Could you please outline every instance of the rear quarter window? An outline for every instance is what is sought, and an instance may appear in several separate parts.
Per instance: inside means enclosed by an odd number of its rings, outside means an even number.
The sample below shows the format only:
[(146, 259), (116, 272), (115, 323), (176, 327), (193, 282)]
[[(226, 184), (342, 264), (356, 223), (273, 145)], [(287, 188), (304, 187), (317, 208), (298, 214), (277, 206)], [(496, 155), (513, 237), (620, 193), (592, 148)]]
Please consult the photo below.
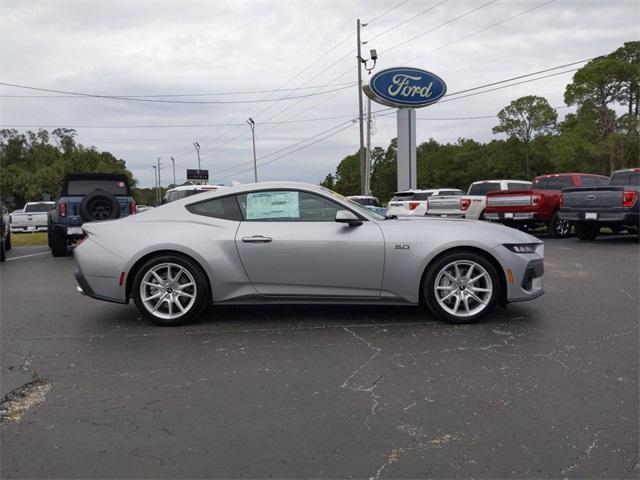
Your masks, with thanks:
[(192, 204), (186, 206), (186, 209), (193, 214), (216, 218), (233, 221), (242, 221), (243, 219), (237, 200), (235, 196), (227, 196), (229, 197), (216, 198), (209, 200)]

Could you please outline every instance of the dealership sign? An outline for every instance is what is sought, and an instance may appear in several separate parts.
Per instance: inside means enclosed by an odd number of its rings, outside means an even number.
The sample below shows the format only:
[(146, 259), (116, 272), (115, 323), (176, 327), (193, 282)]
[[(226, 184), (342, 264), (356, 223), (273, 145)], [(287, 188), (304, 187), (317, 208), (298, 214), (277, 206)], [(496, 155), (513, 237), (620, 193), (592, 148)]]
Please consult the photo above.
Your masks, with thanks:
[(441, 99), (446, 93), (446, 85), (442, 79), (433, 73), (419, 69), (407, 67), (397, 67), (380, 71), (373, 76), (368, 85), (363, 87), (364, 92), (373, 100), (384, 105), (400, 108), (420, 108), (434, 103)]

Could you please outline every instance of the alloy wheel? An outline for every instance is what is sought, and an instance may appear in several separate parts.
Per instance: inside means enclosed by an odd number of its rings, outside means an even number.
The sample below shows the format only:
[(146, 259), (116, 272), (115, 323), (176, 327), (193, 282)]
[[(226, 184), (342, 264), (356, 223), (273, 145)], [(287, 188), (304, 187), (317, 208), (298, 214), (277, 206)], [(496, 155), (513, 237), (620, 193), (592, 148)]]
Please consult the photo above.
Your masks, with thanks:
[(175, 263), (162, 263), (153, 266), (145, 274), (140, 284), (140, 298), (145, 309), (153, 315), (159, 318), (169, 320), (177, 319), (189, 312), (195, 303), (197, 294), (196, 280), (187, 268)]
[(450, 314), (459, 317), (471, 317), (483, 311), (490, 303), (493, 292), (493, 283), (489, 274), (483, 266), (471, 260), (458, 260), (448, 264), (439, 271), (434, 283), (434, 289), (435, 297), (440, 307)]

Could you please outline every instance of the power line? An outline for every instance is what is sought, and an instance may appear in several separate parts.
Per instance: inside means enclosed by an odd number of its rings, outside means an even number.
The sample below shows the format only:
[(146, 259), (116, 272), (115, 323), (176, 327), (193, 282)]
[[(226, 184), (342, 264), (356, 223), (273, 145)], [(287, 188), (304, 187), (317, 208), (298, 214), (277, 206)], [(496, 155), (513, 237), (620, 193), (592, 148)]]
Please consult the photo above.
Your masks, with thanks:
[(273, 102), (297, 99), (325, 94), (343, 90), (351, 87), (353, 83), (336, 89), (319, 92), (317, 89), (308, 94), (293, 96), (286, 96), (281, 98), (273, 99), (244, 100), (224, 101), (196, 101), (174, 100), (167, 100), (133, 97), (125, 97), (110, 95), (91, 94), (87, 93), (65, 91), (41, 88), (23, 85), (0, 82), (0, 85), (23, 89), (63, 94), (78, 97), (120, 100), (150, 103), (188, 104), (250, 104), (266, 102)]
[(424, 10), (401, 22), (368, 39), (367, 42), (369, 42), (382, 36), (405, 24), (422, 15), (426, 13), (447, 2), (449, 0), (441, 0), (441, 1)]
[(404, 41), (393, 46), (385, 50), (385, 54), (415, 40), (435, 31), (460, 19), (473, 13), (474, 13), (495, 3), (498, 0), (490, 0), (490, 1), (468, 11), (436, 26)]
[(368, 25), (372, 23), (380, 18), (384, 16), (408, 2), (408, 0), (403, 0), (390, 9), (378, 15), (365, 23)]
[[(254, 91), (219, 92), (205, 93), (191, 93), (169, 94), (157, 94), (135, 95), (122, 94), (113, 96), (117, 97), (136, 98), (153, 98), (176, 97), (192, 97), (215, 96), (238, 95), (242, 95), (266, 93), (272, 93), (274, 90), (258, 90)], [(86, 95), (0, 95), (0, 98), (86, 98)], [(278, 91), (290, 91), (309, 90), (317, 88), (317, 86), (306, 86), (308, 87), (290, 88), (283, 88)], [(334, 86), (350, 86), (354, 84), (354, 82), (346, 82), (348, 83), (337, 84)]]
[(431, 53), (442, 49), (478, 34), (505, 23), (511, 20), (521, 16), (555, 1), (556, 0), (548, 0), (538, 5), (525, 10), (519, 13), (483, 28), (461, 37), (448, 43), (442, 45), (436, 48), (412, 58), (402, 63), (408, 64)]

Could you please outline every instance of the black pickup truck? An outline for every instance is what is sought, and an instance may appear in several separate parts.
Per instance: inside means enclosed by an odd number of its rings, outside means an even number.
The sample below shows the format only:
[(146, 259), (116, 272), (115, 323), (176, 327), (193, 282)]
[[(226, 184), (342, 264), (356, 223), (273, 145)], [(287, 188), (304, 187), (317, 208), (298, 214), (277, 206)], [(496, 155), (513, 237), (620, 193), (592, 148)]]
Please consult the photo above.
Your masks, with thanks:
[(607, 186), (580, 187), (563, 189), (559, 217), (575, 225), (576, 236), (582, 240), (593, 240), (598, 236), (601, 227), (609, 227), (616, 233), (626, 230), (632, 233), (638, 233), (640, 210), (640, 167), (615, 171), (611, 176)]

